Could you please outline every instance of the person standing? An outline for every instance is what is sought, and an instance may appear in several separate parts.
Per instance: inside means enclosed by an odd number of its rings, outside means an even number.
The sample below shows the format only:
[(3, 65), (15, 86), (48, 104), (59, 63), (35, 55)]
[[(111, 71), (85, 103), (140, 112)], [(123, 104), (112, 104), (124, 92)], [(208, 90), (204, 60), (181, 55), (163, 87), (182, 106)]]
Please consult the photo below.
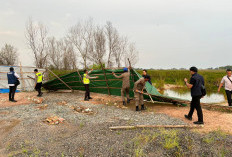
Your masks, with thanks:
[(224, 84), (225, 91), (227, 96), (228, 104), (230, 106), (232, 106), (231, 98), (232, 90), (232, 76), (231, 76), (232, 74), (231, 69), (227, 69), (226, 71), (227, 75), (223, 77), (219, 86), (218, 91), (219, 93), (221, 88)]
[(43, 93), (41, 91), (43, 77), (42, 73), (38, 72), (38, 69), (34, 69), (35, 77), (35, 89), (38, 93), (38, 95), (36, 96), (41, 97)]
[(187, 78), (184, 79), (186, 86), (191, 89), (191, 93), (192, 99), (190, 106), (190, 110), (187, 116), (186, 114), (185, 117), (186, 118), (189, 120), (192, 120), (192, 116), (195, 108), (197, 111), (198, 119), (199, 120), (192, 123), (197, 124), (204, 124), (203, 120), (203, 116), (202, 109), (200, 103), (200, 99), (201, 99), (203, 94), (202, 91), (202, 84), (204, 87), (204, 80), (203, 76), (202, 76), (197, 73), (198, 71), (199, 70), (195, 67), (191, 67), (190, 69), (190, 73), (192, 76), (189, 84)]
[(147, 70), (145, 69), (143, 69), (143, 75), (142, 75), (144, 78), (146, 75), (149, 80), (147, 81), (152, 85), (151, 79), (150, 75), (147, 74)]
[(7, 73), (8, 82), (9, 88), (9, 101), (13, 102), (17, 102), (14, 98), (17, 87), (17, 85), (19, 85), (18, 81), (19, 77), (17, 73), (15, 71), (14, 73), (14, 68), (12, 67), (10, 67), (10, 72)]
[(134, 89), (133, 87), (135, 99), (136, 111), (139, 111), (139, 103), (141, 106), (141, 110), (145, 110), (145, 108), (143, 100), (143, 91), (145, 87), (146, 82), (149, 80), (148, 76), (145, 76), (141, 78), (134, 83)]
[(123, 69), (124, 73), (119, 76), (117, 76), (113, 71), (112, 74), (117, 78), (122, 78), (122, 82), (121, 95), (124, 107), (126, 104), (125, 99), (124, 95), (125, 97), (125, 93), (127, 98), (127, 103), (130, 103), (129, 93), (130, 87), (130, 72), (129, 68), (125, 68)]
[(88, 72), (87, 70), (84, 70), (83, 81), (83, 83), (85, 87), (86, 93), (85, 91), (85, 96), (84, 101), (90, 101), (88, 100), (93, 98), (91, 97), (90, 96), (90, 90), (89, 89), (90, 79), (95, 79), (99, 77), (90, 77), (89, 75), (93, 70), (92, 68), (92, 70)]

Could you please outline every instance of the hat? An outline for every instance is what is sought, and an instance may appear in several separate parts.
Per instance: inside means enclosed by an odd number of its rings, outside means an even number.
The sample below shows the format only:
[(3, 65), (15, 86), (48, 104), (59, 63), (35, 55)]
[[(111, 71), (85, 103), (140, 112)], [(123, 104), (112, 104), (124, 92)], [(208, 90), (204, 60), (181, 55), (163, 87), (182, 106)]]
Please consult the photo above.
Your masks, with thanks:
[(128, 72), (128, 68), (125, 67), (123, 70), (124, 72)]

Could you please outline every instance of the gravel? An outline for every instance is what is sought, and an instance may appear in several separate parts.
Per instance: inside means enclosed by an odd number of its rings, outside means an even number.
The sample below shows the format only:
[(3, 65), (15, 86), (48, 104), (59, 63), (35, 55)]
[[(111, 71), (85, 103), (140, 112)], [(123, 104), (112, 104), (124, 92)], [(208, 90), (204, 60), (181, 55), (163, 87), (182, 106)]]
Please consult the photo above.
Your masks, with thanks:
[[(112, 126), (129, 125), (184, 125), (186, 123), (178, 119), (170, 117), (164, 114), (151, 113), (147, 112), (138, 112), (128, 109), (121, 109), (114, 106), (91, 104), (91, 102), (83, 102), (82, 94), (70, 93), (49, 93), (44, 95), (45, 101), (41, 104), (37, 104), (23, 105), (11, 107), (0, 108), (0, 113), (7, 113), (5, 114), (0, 114), (0, 121), (4, 122), (0, 129), (4, 129), (7, 131), (2, 131), (2, 145), (0, 145), (0, 149), (3, 149), (3, 156), (50, 156), (54, 157), (59, 156), (86, 156), (90, 157), (101, 156), (135, 156), (135, 147), (132, 140), (137, 137), (145, 129), (126, 130), (112, 131), (108, 128)], [(58, 125), (49, 125), (43, 122), (46, 118), (51, 116), (56, 116), (64, 118), (65, 122)], [(71, 106), (79, 106), (81, 105), (93, 109), (94, 114), (90, 115), (74, 112)], [(45, 104), (49, 104), (47, 108), (43, 110), (39, 110), (38, 107)], [(66, 101), (67, 105), (58, 105), (57, 102)], [(148, 152), (154, 150), (151, 148), (146, 148)], [(165, 154), (161, 151), (161, 156)], [(189, 132), (189, 130), (185, 130), (184, 132)]]

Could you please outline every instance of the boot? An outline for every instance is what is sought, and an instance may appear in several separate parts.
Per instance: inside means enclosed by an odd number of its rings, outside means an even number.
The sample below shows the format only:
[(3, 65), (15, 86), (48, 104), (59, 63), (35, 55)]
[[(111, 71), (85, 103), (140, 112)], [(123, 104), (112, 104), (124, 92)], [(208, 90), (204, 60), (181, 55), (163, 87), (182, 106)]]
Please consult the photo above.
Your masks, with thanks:
[(130, 103), (130, 99), (128, 97), (127, 99), (127, 103), (129, 104)]
[(141, 106), (141, 110), (145, 110), (145, 107), (143, 103)]
[(136, 111), (139, 111), (139, 106), (136, 106)]
[(89, 98), (87, 97), (83, 100), (85, 101), (89, 101)]
[(123, 105), (126, 106), (126, 102), (124, 101), (123, 100)]
[(89, 97), (89, 99), (94, 99), (91, 97)]

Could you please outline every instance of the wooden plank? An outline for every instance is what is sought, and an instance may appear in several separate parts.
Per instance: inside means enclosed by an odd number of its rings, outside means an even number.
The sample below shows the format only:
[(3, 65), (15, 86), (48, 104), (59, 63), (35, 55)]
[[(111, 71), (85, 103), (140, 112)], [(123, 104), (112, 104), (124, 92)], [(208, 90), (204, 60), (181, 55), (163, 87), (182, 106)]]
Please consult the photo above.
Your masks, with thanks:
[(109, 127), (109, 129), (113, 130), (128, 129), (144, 128), (201, 128), (205, 126), (203, 125), (137, 125), (133, 126), (117, 126)]
[[(35, 72), (22, 72), (23, 74), (26, 73), (31, 73), (31, 74)], [(0, 72), (0, 73), (4, 73), (7, 74), (9, 72)]]
[(69, 86), (61, 79), (54, 73), (49, 69), (47, 69), (48, 71), (52, 73), (56, 78), (57, 76), (57, 80), (58, 79), (67, 87), (71, 90), (73, 91), (73, 89)]

